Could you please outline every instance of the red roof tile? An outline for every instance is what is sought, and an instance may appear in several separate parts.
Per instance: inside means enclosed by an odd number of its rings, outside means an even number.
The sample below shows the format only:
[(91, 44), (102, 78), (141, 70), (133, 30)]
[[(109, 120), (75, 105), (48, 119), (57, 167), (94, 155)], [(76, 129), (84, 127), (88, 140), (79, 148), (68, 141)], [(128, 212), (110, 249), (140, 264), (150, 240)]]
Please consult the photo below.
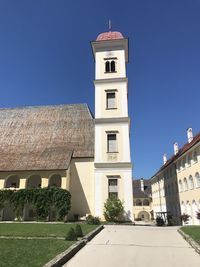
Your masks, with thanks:
[(97, 41), (111, 40), (118, 39), (122, 39), (124, 38), (122, 34), (120, 32), (114, 31), (113, 32), (111, 31), (107, 32), (106, 32), (99, 34), (96, 40)]

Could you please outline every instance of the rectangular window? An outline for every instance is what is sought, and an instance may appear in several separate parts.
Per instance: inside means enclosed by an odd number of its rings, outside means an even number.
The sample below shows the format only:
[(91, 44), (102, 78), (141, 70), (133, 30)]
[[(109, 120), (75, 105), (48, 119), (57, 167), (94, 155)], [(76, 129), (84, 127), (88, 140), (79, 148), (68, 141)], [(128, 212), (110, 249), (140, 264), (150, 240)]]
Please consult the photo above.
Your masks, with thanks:
[(116, 108), (116, 96), (115, 92), (107, 92), (106, 95), (106, 99), (107, 97), (106, 102), (107, 100), (106, 106), (107, 104), (107, 109), (112, 109)]
[(115, 133), (110, 133), (112, 134), (107, 134), (107, 152), (110, 153), (117, 152), (117, 137)]
[(118, 198), (118, 179), (116, 178), (109, 178), (108, 181), (108, 194), (109, 198)]

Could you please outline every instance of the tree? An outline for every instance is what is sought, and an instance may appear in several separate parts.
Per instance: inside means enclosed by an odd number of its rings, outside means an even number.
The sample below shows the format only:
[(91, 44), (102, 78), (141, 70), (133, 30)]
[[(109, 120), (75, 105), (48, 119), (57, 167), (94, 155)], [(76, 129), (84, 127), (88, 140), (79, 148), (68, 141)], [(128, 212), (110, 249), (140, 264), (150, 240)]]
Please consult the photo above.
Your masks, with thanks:
[(108, 198), (105, 203), (104, 206), (104, 216), (106, 220), (106, 221), (115, 222), (119, 221), (119, 218), (122, 214), (124, 209), (123, 204), (120, 199), (116, 198)]

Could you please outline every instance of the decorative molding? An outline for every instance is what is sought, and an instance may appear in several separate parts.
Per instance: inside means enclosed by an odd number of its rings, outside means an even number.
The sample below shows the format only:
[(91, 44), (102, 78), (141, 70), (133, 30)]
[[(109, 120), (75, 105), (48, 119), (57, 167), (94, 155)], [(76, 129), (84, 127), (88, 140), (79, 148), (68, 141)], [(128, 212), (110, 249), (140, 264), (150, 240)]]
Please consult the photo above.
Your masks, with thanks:
[(119, 117), (115, 118), (98, 118), (94, 119), (95, 123), (95, 124), (102, 123), (126, 123), (130, 124), (130, 118), (128, 117)]
[(132, 163), (128, 162), (110, 162), (108, 163), (94, 163), (95, 168), (114, 168), (112, 169), (119, 168), (132, 168)]
[(97, 79), (93, 81), (94, 83), (94, 85), (105, 83), (113, 83), (122, 82), (126, 82), (128, 85), (128, 78), (123, 77), (125, 78), (118, 77), (120, 78), (113, 78), (101, 79)]

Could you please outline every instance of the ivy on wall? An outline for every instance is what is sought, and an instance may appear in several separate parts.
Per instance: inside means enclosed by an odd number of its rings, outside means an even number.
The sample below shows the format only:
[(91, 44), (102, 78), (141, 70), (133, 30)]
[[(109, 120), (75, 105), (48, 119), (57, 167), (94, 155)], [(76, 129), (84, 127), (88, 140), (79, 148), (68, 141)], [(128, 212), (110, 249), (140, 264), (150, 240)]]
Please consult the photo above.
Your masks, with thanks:
[(11, 190), (0, 190), (0, 211), (8, 204), (12, 208), (16, 218), (19, 219), (23, 218), (24, 209), (26, 205), (33, 208), (36, 214), (36, 219), (43, 219), (51, 221), (53, 217), (57, 220), (64, 220), (69, 211), (71, 207), (71, 194), (66, 190), (61, 188), (54, 187), (50, 187), (46, 188), (29, 189)]

